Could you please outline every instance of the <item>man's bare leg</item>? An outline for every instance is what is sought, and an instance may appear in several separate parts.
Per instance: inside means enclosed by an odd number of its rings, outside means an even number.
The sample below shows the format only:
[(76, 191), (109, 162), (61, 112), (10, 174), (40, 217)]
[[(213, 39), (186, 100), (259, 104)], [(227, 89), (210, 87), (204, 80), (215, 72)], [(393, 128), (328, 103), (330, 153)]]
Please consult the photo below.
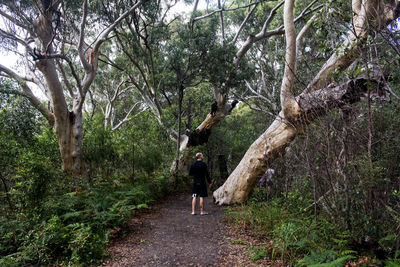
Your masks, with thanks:
[(204, 215), (208, 214), (208, 213), (204, 211), (204, 198), (202, 197), (200, 197), (200, 207), (201, 213), (199, 214)]
[(194, 196), (192, 200), (192, 213), (190, 214), (195, 215), (196, 202), (197, 198), (197, 197)]

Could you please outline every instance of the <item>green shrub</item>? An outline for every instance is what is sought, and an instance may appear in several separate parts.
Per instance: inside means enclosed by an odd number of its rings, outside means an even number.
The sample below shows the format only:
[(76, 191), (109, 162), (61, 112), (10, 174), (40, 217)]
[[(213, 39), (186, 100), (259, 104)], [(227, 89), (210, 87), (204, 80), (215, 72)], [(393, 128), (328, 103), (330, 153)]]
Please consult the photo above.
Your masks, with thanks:
[[(309, 206), (310, 200), (306, 197), (300, 197), (298, 192), (296, 191), (288, 194), (286, 198), (282, 197), (277, 199), (273, 199), (268, 202), (260, 202), (253, 198), (245, 204), (239, 206), (227, 208), (226, 211), (228, 221), (243, 229), (250, 230), (252, 235), (256, 236), (262, 240), (265, 238), (272, 239), (274, 245), (271, 249), (271, 259), (280, 259), (292, 265), (308, 266), (313, 264), (334, 262), (338, 259), (350, 259), (356, 252), (349, 249), (349, 244), (348, 240), (350, 236), (348, 232), (343, 232), (334, 224), (330, 221), (320, 217), (315, 218), (310, 211), (305, 211), (305, 208)], [(253, 261), (266, 257), (268, 249), (258, 247), (250, 249)]]
[[(83, 265), (99, 263), (102, 259), (108, 240), (110, 229), (123, 225), (130, 217), (133, 210), (144, 209), (168, 192), (168, 177), (164, 175), (149, 176), (144, 175), (134, 184), (121, 184), (105, 179), (95, 183), (79, 180), (74, 180), (60, 176), (55, 172), (48, 171), (46, 157), (28, 154), (20, 159), (21, 164), (18, 170), (17, 183), (12, 192), (15, 201), (21, 212), (13, 214), (13, 217), (0, 217), (0, 266), (50, 265), (57, 263)], [(38, 187), (37, 182), (45, 182), (52, 187)], [(31, 202), (31, 208), (22, 202)]]

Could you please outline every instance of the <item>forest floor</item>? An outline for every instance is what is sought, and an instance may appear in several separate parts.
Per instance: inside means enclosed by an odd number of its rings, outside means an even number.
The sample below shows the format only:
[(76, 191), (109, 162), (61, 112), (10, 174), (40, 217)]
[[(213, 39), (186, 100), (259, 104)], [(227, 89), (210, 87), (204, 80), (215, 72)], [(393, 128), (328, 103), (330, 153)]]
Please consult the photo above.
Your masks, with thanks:
[(266, 260), (251, 261), (247, 246), (263, 245), (250, 236), (245, 234), (237, 228), (227, 224), (224, 219), (224, 208), (214, 204), (211, 196), (205, 199), (205, 210), (210, 214), (204, 215), (191, 215), (191, 194), (180, 194), (168, 198), (153, 206), (144, 212), (135, 215), (133, 219), (128, 223), (123, 236), (113, 238), (108, 249), (110, 256), (101, 266), (220, 266), (281, 266), (278, 262), (272, 263)]

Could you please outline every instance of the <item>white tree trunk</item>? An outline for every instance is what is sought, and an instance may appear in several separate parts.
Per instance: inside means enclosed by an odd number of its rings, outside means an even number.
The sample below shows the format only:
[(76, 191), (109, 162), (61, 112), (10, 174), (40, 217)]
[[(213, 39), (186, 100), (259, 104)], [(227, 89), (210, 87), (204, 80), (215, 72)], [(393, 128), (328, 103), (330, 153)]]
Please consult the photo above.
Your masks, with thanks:
[(231, 174), (226, 182), (219, 188), (213, 194), (217, 204), (227, 204), (238, 203), (246, 200), (252, 188), (273, 160), (283, 154), (285, 148), (294, 138), (297, 134), (297, 130), (278, 116), (271, 125), (250, 147), (240, 162), (238, 166)]
[[(86, 19), (88, 15), (88, 0), (83, 0), (82, 17), (79, 29), (79, 43), (72, 50), (77, 50), (82, 65), (85, 71), (82, 81), (75, 69), (73, 62), (63, 53), (66, 45), (74, 46), (76, 40), (67, 40), (63, 38), (56, 38), (56, 34), (62, 34), (58, 28), (59, 17), (55, 27), (54, 15), (61, 16), (61, 12), (57, 13), (62, 1), (49, 1), (41, 0), (32, 2), (31, 10), (25, 13), (14, 5), (6, 3), (1, 7), (10, 12), (15, 18), (0, 10), (0, 16), (6, 21), (5, 26), (9, 32), (1, 30), (0, 37), (6, 39), (16, 41), (24, 46), (31, 54), (38, 70), (44, 78), (46, 82), (40, 81), (34, 77), (25, 77), (0, 64), (0, 74), (18, 81), (21, 86), (24, 95), (28, 97), (33, 105), (42, 113), (54, 128), (57, 138), (64, 170), (78, 176), (82, 175), (82, 151), (81, 147), (83, 134), (82, 119), (82, 110), (86, 95), (92, 83), (97, 72), (98, 60), (101, 45), (106, 41), (109, 34), (117, 25), (133, 12), (136, 8), (142, 4), (142, 0), (138, 0), (133, 6), (119, 17), (109, 26), (103, 30), (91, 47), (88, 47), (85, 37)], [(45, 90), (51, 102), (52, 110), (46, 109), (32, 93), (26, 82), (32, 82)], [(56, 67), (56, 60), (65, 60), (68, 64), (73, 77), (76, 83), (76, 88), (73, 88), (60, 61)], [(73, 100), (72, 112), (69, 110), (65, 94), (67, 90)], [(33, 25), (27, 24), (25, 17), (30, 17), (31, 14), (39, 14), (33, 21)], [(6, 27), (15, 23), (24, 30), (16, 32), (14, 27)], [(34, 48), (30, 47), (33, 39), (35, 41)], [(59, 75), (62, 76), (63, 85)]]
[(229, 204), (242, 202), (247, 199), (255, 183), (275, 159), (284, 155), (286, 146), (299, 134), (303, 132), (303, 128), (314, 120), (314, 119), (323, 115), (334, 108), (359, 101), (361, 97), (367, 96), (368, 92), (368, 85), (373, 82), (377, 85), (377, 89), (370, 98), (376, 99), (389, 100), (390, 90), (386, 87), (385, 78), (379, 69), (373, 69), (360, 75), (356, 78), (334, 88), (329, 87), (310, 93), (301, 95), (295, 99), (302, 108), (298, 123), (294, 125), (282, 119), (283, 111), (279, 115), (267, 130), (252, 144), (239, 164), (223, 185), (214, 192), (213, 196), (218, 204)]
[(58, 124), (56, 132), (57, 137), (61, 155), (64, 170), (72, 174), (79, 175), (83, 175), (83, 162), (82, 157), (83, 155), (81, 147), (82, 143), (83, 135), (82, 112), (75, 113), (67, 111), (69, 114), (62, 126)]
[[(335, 88), (327, 88), (323, 89), (325, 80), (333, 71), (346, 69), (355, 59), (354, 54), (355, 50), (361, 46), (360, 41), (352, 36), (365, 36), (370, 30), (380, 30), (391, 21), (398, 17), (400, 4), (394, 0), (388, 1), (353, 0), (353, 7), (357, 7), (354, 18), (355, 33), (350, 33), (349, 40), (343, 44), (348, 49), (339, 56), (334, 54), (327, 62), (305, 91), (297, 98), (293, 108), (287, 107), (285, 114), (281, 113), (264, 133), (252, 144), (239, 164), (224, 184), (213, 193), (216, 203), (221, 204), (229, 204), (242, 202), (246, 200), (257, 180), (272, 161), (284, 153), (284, 149), (308, 123), (312, 122), (315, 117), (323, 115), (329, 110), (346, 103), (352, 103), (357, 102), (367, 89), (366, 83), (372, 81), (367, 77), (359, 77)], [(283, 102), (282, 107), (293, 102), (289, 93), (288, 101)], [(285, 10), (285, 23), (288, 18), (290, 10)], [(371, 20), (376, 21), (375, 28), (367, 28), (371, 26)], [(290, 86), (282, 86), (283, 90), (287, 90)], [(284, 80), (288, 78), (290, 74), (285, 74)], [(377, 74), (375, 80), (380, 79)], [(291, 0), (285, 0), (290, 4)]]

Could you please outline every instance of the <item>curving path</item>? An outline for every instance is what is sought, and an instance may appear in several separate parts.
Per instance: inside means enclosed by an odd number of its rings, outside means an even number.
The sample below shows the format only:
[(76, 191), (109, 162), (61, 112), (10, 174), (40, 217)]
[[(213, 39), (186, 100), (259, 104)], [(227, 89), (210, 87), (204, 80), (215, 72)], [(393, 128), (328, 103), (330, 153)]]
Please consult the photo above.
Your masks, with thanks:
[(128, 234), (121, 238), (114, 239), (108, 250), (111, 256), (109, 259), (105, 260), (102, 266), (147, 266), (151, 267), (160, 266), (260, 266), (250, 261), (245, 250), (243, 249), (244, 245), (232, 244), (229, 228), (222, 223), (223, 213), (223, 208), (212, 204), (212, 197), (206, 198), (205, 210), (210, 213), (206, 215), (191, 215), (191, 196), (187, 194), (169, 198), (137, 217), (131, 220), (128, 227)]

